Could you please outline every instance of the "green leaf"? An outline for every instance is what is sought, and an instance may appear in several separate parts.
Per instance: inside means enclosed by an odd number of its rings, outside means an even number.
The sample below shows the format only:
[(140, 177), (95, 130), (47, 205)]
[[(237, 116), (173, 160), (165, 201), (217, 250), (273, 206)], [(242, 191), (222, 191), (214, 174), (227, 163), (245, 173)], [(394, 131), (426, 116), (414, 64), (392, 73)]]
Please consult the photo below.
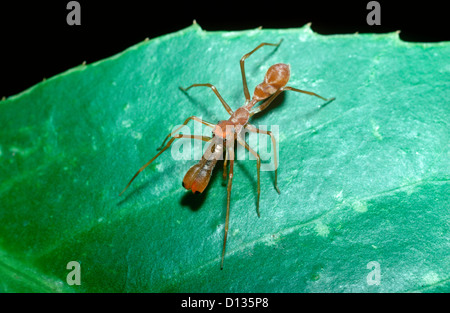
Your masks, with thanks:
[[(402, 42), (396, 33), (321, 36), (312, 32), (308, 26), (298, 29), (207, 32), (194, 25), (181, 31), (140, 43), (113, 57), (69, 70), (0, 103), (0, 291), (9, 292), (321, 292), (450, 292), (449, 119), (450, 43), (419, 44)], [(256, 215), (256, 161), (248, 160), (236, 161), (231, 202), (230, 225), (224, 269), (219, 270), (226, 208), (226, 190), (222, 178), (222, 166), (219, 162), (209, 186), (202, 195), (193, 195), (180, 185), (184, 174), (195, 161), (173, 159), (169, 149), (141, 174), (122, 197), (117, 196), (135, 172), (153, 156), (166, 135), (189, 116), (195, 115), (214, 123), (229, 116), (209, 88), (195, 88), (184, 94), (177, 88), (195, 83), (213, 83), (234, 110), (244, 104), (244, 98), (238, 60), (262, 42), (283, 42), (278, 48), (263, 47), (246, 60), (246, 70), (250, 91), (261, 82), (268, 67), (276, 63), (291, 64), (290, 86), (337, 98), (324, 107), (321, 99), (287, 91), (264, 113), (252, 119), (253, 125), (279, 126), (279, 157), (278, 184), (281, 194), (274, 190), (274, 172), (261, 171), (261, 219)], [(70, 260), (80, 263), (81, 285), (67, 285)], [(377, 268), (379, 264), (379, 282), (374, 274)]]

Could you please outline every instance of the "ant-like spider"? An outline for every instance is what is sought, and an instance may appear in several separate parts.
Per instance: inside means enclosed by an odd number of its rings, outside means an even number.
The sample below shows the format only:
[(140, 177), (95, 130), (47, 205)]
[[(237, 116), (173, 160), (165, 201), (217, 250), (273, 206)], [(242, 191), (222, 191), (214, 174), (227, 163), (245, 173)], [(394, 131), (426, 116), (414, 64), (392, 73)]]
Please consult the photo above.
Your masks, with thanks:
[[(270, 136), (273, 147), (275, 171), (274, 187), (279, 194), (280, 192), (277, 185), (277, 170), (276, 143), (275, 138), (270, 131), (261, 130), (248, 123), (250, 117), (266, 109), (275, 98), (283, 91), (290, 90), (318, 97), (325, 101), (331, 101), (336, 98), (326, 99), (315, 93), (294, 88), (286, 85), (290, 77), (290, 66), (282, 63), (273, 65), (268, 69), (263, 82), (256, 86), (252, 99), (249, 93), (245, 74), (244, 63), (247, 58), (262, 46), (277, 46), (281, 44), (282, 39), (278, 44), (262, 43), (241, 58), (240, 63), (244, 95), (246, 100), (243, 106), (234, 111), (230, 107), (221, 96), (214, 85), (208, 84), (194, 84), (186, 88), (179, 88), (185, 92), (193, 87), (210, 87), (230, 115), (229, 119), (215, 124), (207, 122), (195, 116), (188, 117), (183, 124), (168, 135), (157, 150), (161, 150), (148, 162), (140, 168), (120, 194), (121, 196), (136, 177), (161, 154), (171, 146), (176, 138), (185, 138), (201, 140), (209, 142), (209, 146), (199, 162), (191, 167), (185, 175), (182, 183), (183, 187), (195, 193), (202, 193), (209, 183), (212, 171), (218, 160), (222, 158), (225, 148), (224, 171), (223, 176), (226, 180), (226, 168), (228, 159), (230, 166), (228, 175), (227, 194), (227, 207), (224, 238), (221, 261), (221, 270), (223, 268), (229, 221), (230, 203), (234, 163), (234, 142), (236, 141), (251, 153), (257, 159), (257, 213), (259, 218), (260, 180), (260, 168), (261, 162), (259, 154), (252, 149), (240, 135), (244, 128), (251, 132), (264, 134)], [(204, 136), (175, 134), (191, 120), (199, 122), (213, 129), (212, 137)], [(261, 100), (266, 100), (258, 106), (254, 107)], [(164, 145), (169, 138), (171, 139)]]

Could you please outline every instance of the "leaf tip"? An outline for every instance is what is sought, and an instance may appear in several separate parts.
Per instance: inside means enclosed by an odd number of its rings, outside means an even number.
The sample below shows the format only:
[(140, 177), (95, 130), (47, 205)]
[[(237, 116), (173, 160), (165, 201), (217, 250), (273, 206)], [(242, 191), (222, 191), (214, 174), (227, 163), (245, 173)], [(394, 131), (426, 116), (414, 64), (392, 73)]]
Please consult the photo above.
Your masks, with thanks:
[(299, 28), (304, 31), (306, 33), (312, 34), (315, 32), (312, 29), (312, 22), (310, 22), (306, 23), (303, 27)]
[(193, 21), (191, 27), (197, 30), (202, 30), (201, 26), (200, 26), (196, 20), (197, 19), (193, 19)]
[(398, 41), (402, 41), (402, 39), (400, 37), (401, 30), (396, 30), (396, 31), (389, 33), (385, 34), (389, 37), (394, 40)]

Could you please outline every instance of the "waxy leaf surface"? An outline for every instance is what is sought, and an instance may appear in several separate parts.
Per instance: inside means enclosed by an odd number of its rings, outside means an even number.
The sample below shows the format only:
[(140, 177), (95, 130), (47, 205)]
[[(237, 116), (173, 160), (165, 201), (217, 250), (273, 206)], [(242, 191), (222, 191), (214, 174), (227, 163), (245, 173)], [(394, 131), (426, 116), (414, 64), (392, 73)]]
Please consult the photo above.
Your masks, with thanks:
[[(0, 292), (408, 292), (450, 292), (449, 124), (450, 118), (450, 43), (408, 43), (400, 40), (397, 33), (320, 36), (308, 27), (278, 30), (262, 29), (234, 32), (207, 32), (195, 25), (181, 31), (140, 43), (110, 58), (66, 71), (0, 103)], [(253, 125), (278, 131), (279, 155), (278, 184), (281, 194), (274, 190), (274, 172), (261, 171), (261, 218), (256, 215), (256, 161), (248, 158), (235, 162), (228, 242), (224, 270), (219, 269), (226, 209), (226, 187), (222, 179), (222, 162), (218, 163), (210, 184), (202, 195), (193, 195), (182, 187), (181, 180), (195, 160), (173, 160), (182, 148), (166, 151), (136, 179), (123, 196), (117, 196), (135, 172), (153, 156), (167, 134), (192, 114), (213, 123), (229, 118), (227, 113), (209, 88), (194, 88), (185, 93), (178, 89), (196, 83), (213, 83), (233, 110), (244, 104), (239, 59), (262, 42), (275, 42), (282, 41), (278, 48), (263, 47), (246, 60), (247, 78), (251, 93), (271, 64), (286, 63), (291, 65), (290, 86), (337, 98), (323, 107), (321, 99), (288, 91), (282, 94), (267, 111), (251, 120)], [(66, 266), (71, 260), (80, 263), (81, 286), (66, 284), (72, 268)], [(209, 135), (211, 131), (194, 123), (184, 131)], [(262, 142), (271, 142), (262, 134), (253, 148), (261, 152)]]

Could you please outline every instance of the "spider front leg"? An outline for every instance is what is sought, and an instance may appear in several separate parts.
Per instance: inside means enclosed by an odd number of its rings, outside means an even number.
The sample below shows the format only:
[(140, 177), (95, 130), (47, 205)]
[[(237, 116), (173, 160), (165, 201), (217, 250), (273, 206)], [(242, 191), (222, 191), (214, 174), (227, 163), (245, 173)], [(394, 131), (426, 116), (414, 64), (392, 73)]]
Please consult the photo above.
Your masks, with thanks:
[(161, 150), (166, 142), (170, 137), (174, 137), (175, 132), (176, 133), (191, 120), (193, 120), (201, 123), (205, 125), (214, 129), (215, 125), (209, 122), (202, 120), (202, 119), (195, 116), (190, 116), (192, 117), (187, 118), (183, 124), (173, 131), (166, 136), (163, 142), (160, 147), (157, 148), (157, 151)]
[(233, 111), (222, 97), (215, 86), (211, 84), (207, 83), (203, 84), (194, 84), (186, 88), (179, 87), (182, 91), (187, 92), (190, 88), (195, 87), (209, 87), (214, 92), (217, 97), (221, 102), (227, 112), (231, 115), (233, 114)]
[(171, 146), (175, 139), (182, 138), (196, 139), (205, 141), (209, 141), (213, 138), (206, 136), (192, 135), (188, 135), (176, 134), (169, 141), (164, 148), (160, 151), (149, 161), (138, 170), (126, 186), (119, 195), (120, 196), (124, 193), (131, 184), (136, 177), (148, 166), (158, 157), (166, 150)]

